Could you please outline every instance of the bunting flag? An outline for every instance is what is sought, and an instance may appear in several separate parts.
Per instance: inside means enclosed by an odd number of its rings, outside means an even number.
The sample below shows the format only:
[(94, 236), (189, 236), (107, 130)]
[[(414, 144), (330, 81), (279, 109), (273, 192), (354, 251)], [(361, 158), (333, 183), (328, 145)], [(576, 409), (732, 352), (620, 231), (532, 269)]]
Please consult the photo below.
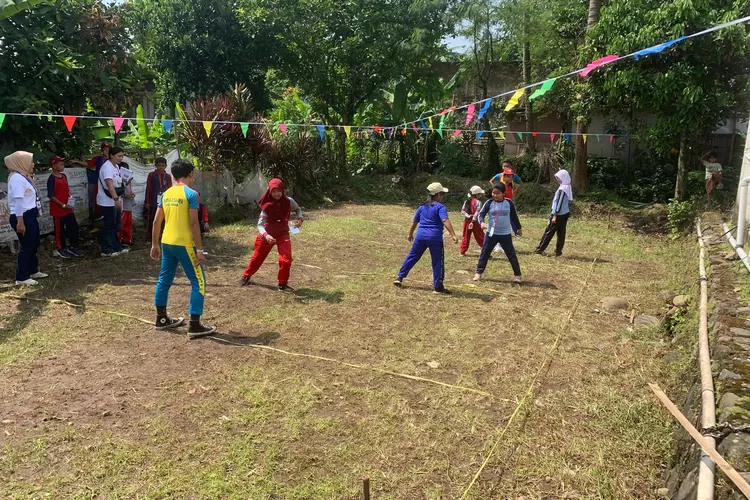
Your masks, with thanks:
[(536, 138), (538, 136), (538, 132), (532, 132), (532, 137)]
[(481, 139), (482, 135), (483, 137), (484, 132), (485, 131), (481, 130), (477, 132), (477, 139)]
[(433, 124), (432, 117), (428, 117), (429, 128), (432, 132), (433, 128)]
[(477, 120), (481, 120), (488, 111), (490, 107), (492, 102), (492, 98), (491, 98), (484, 101), (484, 104), (479, 113), (477, 117)]
[(584, 69), (579, 72), (582, 77), (586, 77), (596, 69), (602, 66), (610, 63), (620, 58), (616, 55), (609, 55), (591, 62)]
[(0, 129), (1, 129), (5, 119), (6, 114), (4, 113), (0, 113)]
[(565, 142), (568, 144), (570, 144), (571, 140), (571, 138), (570, 134), (565, 134)]
[(76, 116), (71, 116), (65, 115), (67, 116), (63, 116), (63, 119), (68, 131), (71, 132), (76, 120)]
[(469, 125), (472, 120), (473, 120), (475, 109), (475, 104), (470, 104), (468, 108), (468, 110), (466, 118), (465, 125)]
[(543, 82), (542, 86), (529, 96), (529, 100), (532, 101), (548, 92), (552, 87), (556, 80), (556, 78), (552, 78)]
[(173, 120), (171, 119), (163, 118), (162, 120), (162, 124), (164, 128), (167, 133), (171, 133), (173, 128)]
[(115, 133), (119, 133), (119, 132), (121, 128), (124, 123), (125, 119), (121, 117), (114, 117), (113, 120), (114, 129)]
[(374, 131), (374, 133), (378, 133), (382, 132), (382, 127), (380, 126), (375, 126)]
[(390, 132), (389, 137), (391, 140), (393, 137), (395, 132), (395, 128), (391, 127), (393, 128), (390, 128)]
[(505, 112), (507, 112), (514, 108), (518, 104), (521, 97), (525, 92), (525, 88), (523, 88), (516, 90), (516, 91), (510, 99), (507, 104), (505, 108)]
[(287, 125), (285, 124), (279, 124), (278, 127), (282, 134), (286, 136), (287, 134)]
[(441, 118), (439, 124), (438, 129), (437, 131), (440, 136), (443, 137), (442, 129), (443, 129), (445, 119), (447, 115), (448, 114), (444, 114)]
[(420, 122), (419, 122), (421, 126), (425, 131), (429, 130), (427, 126), (424, 121), (425, 120), (420, 120)]
[(245, 137), (246, 139), (249, 128), (249, 123), (243, 122), (239, 124), (244, 137)]
[(502, 131), (499, 132), (499, 136), (502, 140), (506, 140), (505, 133)]
[(614, 134), (610, 134), (609, 138), (609, 142), (612, 143), (613, 143), (615, 139), (615, 135)]
[(213, 121), (202, 121), (203, 126), (207, 137), (210, 137), (212, 130)]
[(460, 135), (462, 131), (460, 130), (455, 130), (453, 134), (453, 136), (454, 138), (459, 136)]
[(597, 142), (601, 142), (601, 139), (600, 134), (596, 134)]
[(551, 133), (550, 135), (550, 139), (551, 143), (554, 143), (555, 141), (556, 135), (555, 133)]
[(644, 49), (633, 54), (634, 58), (636, 61), (640, 59), (640, 57), (647, 55), (660, 53), (673, 45), (682, 41), (688, 38), (687, 36), (683, 36), (676, 39), (666, 42)]
[(345, 133), (347, 138), (349, 138), (351, 134), (351, 126), (345, 126), (344, 129)]
[(401, 132), (402, 135), (406, 135), (407, 131), (407, 129), (408, 128), (404, 127)]
[(587, 143), (587, 139), (588, 135), (586, 134), (584, 134), (582, 135), (584, 144), (586, 144)]
[(517, 132), (517, 134), (519, 138), (520, 141), (523, 141), (523, 132)]
[(419, 130), (416, 127), (413, 121), (411, 124), (411, 126), (413, 130), (416, 134), (419, 134)]

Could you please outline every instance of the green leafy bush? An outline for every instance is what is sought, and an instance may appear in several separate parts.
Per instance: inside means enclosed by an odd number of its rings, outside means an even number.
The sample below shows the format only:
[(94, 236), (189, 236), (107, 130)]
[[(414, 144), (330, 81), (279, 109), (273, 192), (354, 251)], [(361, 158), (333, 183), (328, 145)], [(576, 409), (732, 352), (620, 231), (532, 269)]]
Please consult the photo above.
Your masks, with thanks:
[(695, 208), (690, 201), (681, 202), (674, 200), (670, 200), (668, 207), (668, 227), (673, 236), (691, 229), (695, 217)]
[(518, 208), (519, 212), (532, 213), (542, 213), (550, 210), (553, 195), (551, 187), (527, 181), (514, 197), (514, 201)]
[(479, 167), (475, 159), (465, 152), (464, 148), (458, 142), (446, 142), (438, 146), (439, 161), (440, 165), (436, 172), (440, 174), (452, 175), (469, 177), (478, 175)]

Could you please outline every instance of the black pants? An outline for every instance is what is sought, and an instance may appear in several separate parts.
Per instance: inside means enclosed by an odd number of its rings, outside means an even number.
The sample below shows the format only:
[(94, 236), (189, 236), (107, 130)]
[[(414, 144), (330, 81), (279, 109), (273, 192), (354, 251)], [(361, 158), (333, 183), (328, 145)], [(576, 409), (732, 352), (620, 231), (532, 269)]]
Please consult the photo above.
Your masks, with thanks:
[[(24, 281), (30, 279), (31, 275), (39, 272), (39, 267), (37, 253), (40, 243), (40, 230), (38, 222), (38, 210), (34, 208), (23, 213), (23, 220), (25, 227), (25, 233), (22, 235), (16, 232), (20, 246), (20, 250), (17, 257), (16, 278), (17, 281)], [(18, 221), (16, 215), (10, 215), (10, 223), (13, 229), (16, 230)]]
[(521, 271), (520, 266), (513, 243), (513, 234), (501, 235), (486, 236), (482, 248), (476, 270), (476, 274), (483, 274), (486, 268), (487, 263), (495, 246), (499, 244), (503, 250), (511, 265), (515, 276), (521, 276)]
[(100, 206), (103, 217), (103, 227), (100, 233), (100, 245), (103, 253), (108, 254), (121, 251), (123, 248), (119, 240), (118, 234), (121, 227), (121, 212), (114, 207), (108, 207)]
[(543, 253), (546, 249), (554, 235), (557, 233), (557, 241), (555, 254), (559, 256), (562, 253), (565, 242), (567, 225), (570, 214), (557, 215), (556, 222), (552, 222), (552, 217), (551, 215), (549, 221), (542, 238), (536, 250), (536, 253)]
[(70, 242), (70, 248), (77, 249), (79, 242), (79, 227), (74, 213), (69, 213), (63, 216), (54, 216), (53, 218), (57, 248), (59, 251), (67, 249), (66, 240), (67, 238)]

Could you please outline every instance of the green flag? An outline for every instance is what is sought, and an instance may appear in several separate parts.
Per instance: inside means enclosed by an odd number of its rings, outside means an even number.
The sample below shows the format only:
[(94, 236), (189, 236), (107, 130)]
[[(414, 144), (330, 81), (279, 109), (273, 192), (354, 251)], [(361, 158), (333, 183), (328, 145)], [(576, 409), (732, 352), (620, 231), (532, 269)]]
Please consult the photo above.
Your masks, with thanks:
[(517, 132), (517, 134), (519, 138), (519, 140), (523, 141), (523, 133), (521, 132)]
[(535, 91), (529, 98), (529, 100), (533, 100), (543, 95), (551, 89), (556, 79), (550, 79), (543, 82), (542, 86)]
[(0, 128), (2, 128), (3, 123), (5, 119), (6, 114), (4, 113), (0, 113)]
[(249, 123), (240, 123), (240, 126), (243, 133), (244, 137), (247, 137), (248, 127), (249, 129)]

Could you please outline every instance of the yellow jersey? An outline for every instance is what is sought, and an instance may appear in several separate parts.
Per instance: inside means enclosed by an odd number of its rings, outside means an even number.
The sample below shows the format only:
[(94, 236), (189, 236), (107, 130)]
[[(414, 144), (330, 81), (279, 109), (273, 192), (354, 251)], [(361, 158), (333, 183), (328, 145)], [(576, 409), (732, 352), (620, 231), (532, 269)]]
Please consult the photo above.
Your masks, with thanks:
[(165, 225), (161, 242), (165, 244), (183, 246), (190, 248), (195, 247), (190, 222), (190, 209), (199, 209), (198, 193), (184, 184), (179, 183), (163, 193), (159, 206), (163, 209), (165, 220)]

